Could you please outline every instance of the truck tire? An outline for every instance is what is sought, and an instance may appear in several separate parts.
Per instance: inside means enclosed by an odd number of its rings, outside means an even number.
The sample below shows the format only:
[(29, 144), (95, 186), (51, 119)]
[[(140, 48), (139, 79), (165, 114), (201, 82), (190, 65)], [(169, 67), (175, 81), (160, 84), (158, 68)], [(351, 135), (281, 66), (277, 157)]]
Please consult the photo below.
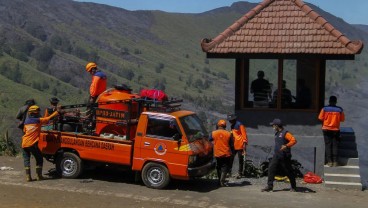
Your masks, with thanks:
[(56, 171), (64, 178), (68, 178), (72, 179), (76, 178), (81, 174), (83, 169), (83, 165), (82, 161), (79, 156), (73, 153), (69, 152), (63, 152), (57, 157), (56, 162)]
[(162, 189), (168, 185), (170, 181), (170, 178), (168, 170), (164, 165), (156, 163), (150, 162), (145, 165), (142, 171), (142, 178), (143, 182), (147, 187), (157, 189)]

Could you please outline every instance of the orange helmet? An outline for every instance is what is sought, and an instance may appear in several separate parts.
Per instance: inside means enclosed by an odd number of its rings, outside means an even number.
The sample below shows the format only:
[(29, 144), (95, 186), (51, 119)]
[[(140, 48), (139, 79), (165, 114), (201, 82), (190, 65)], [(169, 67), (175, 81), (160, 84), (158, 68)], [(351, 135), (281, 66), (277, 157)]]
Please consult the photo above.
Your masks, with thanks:
[(217, 124), (218, 127), (224, 127), (225, 129), (226, 125), (226, 121), (224, 120), (219, 120)]
[(97, 64), (93, 62), (91, 62), (87, 64), (86, 67), (86, 71), (89, 72), (94, 68), (97, 68)]

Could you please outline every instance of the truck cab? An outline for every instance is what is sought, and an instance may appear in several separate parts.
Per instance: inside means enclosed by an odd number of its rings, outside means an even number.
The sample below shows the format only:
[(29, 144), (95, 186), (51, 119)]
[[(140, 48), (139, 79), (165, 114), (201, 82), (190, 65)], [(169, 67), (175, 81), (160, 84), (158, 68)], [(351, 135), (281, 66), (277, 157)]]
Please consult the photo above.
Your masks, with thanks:
[[(212, 149), (212, 145), (208, 140), (208, 134), (198, 117), (195, 113), (188, 111), (178, 111), (166, 114), (153, 112), (143, 112), (140, 118), (135, 139), (133, 165), (132, 169), (137, 171), (142, 170), (142, 180), (146, 185), (151, 186), (154, 181), (159, 186), (161, 176), (169, 173), (171, 178), (186, 180), (191, 178), (200, 177), (207, 174), (214, 166)], [(158, 168), (160, 163), (165, 168)], [(161, 183), (167, 183), (163, 181)]]

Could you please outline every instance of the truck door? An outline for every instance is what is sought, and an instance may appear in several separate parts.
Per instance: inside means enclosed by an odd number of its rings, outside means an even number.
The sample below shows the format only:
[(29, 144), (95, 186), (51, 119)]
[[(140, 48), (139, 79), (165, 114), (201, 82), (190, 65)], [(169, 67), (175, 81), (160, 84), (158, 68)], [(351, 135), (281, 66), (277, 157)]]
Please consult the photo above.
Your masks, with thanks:
[(177, 176), (182, 177), (187, 175), (188, 151), (185, 151), (179, 147), (188, 144), (183, 140), (181, 139), (183, 134), (181, 133), (176, 121), (174, 117), (169, 116), (149, 115), (148, 118), (146, 133), (142, 138), (141, 149), (141, 157), (145, 160), (155, 161), (162, 162), (166, 164), (171, 176)]

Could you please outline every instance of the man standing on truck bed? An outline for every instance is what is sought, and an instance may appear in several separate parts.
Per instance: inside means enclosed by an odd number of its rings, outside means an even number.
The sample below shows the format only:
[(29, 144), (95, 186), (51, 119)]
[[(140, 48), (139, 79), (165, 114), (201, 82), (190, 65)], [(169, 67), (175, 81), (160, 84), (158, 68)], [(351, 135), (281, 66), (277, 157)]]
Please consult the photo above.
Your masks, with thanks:
[(41, 152), (38, 147), (38, 143), (40, 136), (41, 128), (42, 124), (46, 124), (51, 119), (59, 114), (57, 110), (48, 117), (41, 118), (40, 113), (40, 108), (35, 105), (31, 105), (28, 110), (28, 116), (24, 123), (24, 135), (22, 138), (22, 148), (23, 154), (24, 164), (26, 175), (26, 181), (28, 182), (32, 181), (31, 174), (30, 165), (30, 161), (31, 153), (35, 157), (36, 161), (36, 168), (37, 180), (43, 180), (42, 172), (43, 162), (43, 157)]
[(107, 78), (105, 74), (97, 68), (97, 64), (93, 62), (91, 62), (86, 65), (86, 71), (90, 73), (92, 76), (92, 81), (90, 87), (90, 94), (89, 103), (94, 103), (99, 95), (106, 90), (107, 80)]
[(232, 162), (231, 158), (233, 146), (232, 148), (233, 141), (232, 140), (232, 136), (230, 132), (226, 131), (226, 121), (224, 120), (219, 120), (217, 124), (217, 130), (213, 131), (210, 136), (210, 141), (213, 141), (214, 147), (214, 155), (216, 159), (216, 166), (218, 178), (218, 182), (220, 186), (227, 186), (225, 179), (231, 165), (230, 163)]

